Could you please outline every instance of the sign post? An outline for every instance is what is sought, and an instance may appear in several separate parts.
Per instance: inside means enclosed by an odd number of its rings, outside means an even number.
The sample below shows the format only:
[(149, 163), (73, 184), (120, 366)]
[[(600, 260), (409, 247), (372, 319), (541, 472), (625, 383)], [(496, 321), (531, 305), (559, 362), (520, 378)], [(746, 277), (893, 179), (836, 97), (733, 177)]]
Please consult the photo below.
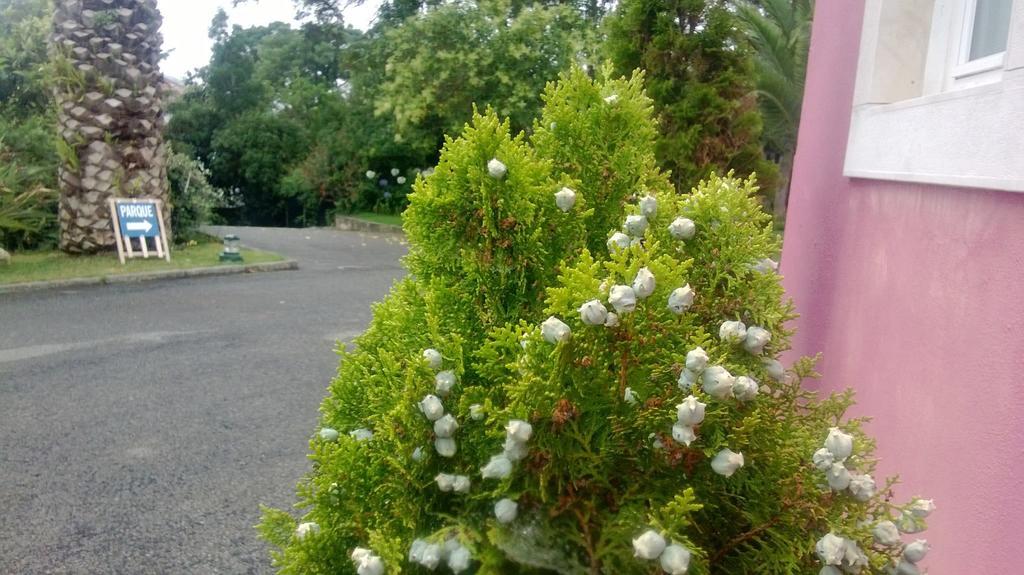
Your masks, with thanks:
[(135, 198), (111, 198), (110, 209), (118, 250), (119, 260), (123, 265), (127, 258), (139, 257), (133, 246), (133, 239), (137, 239), (142, 258), (149, 258), (149, 238), (153, 238), (154, 248), (157, 257), (170, 261), (170, 252), (162, 212), (162, 200)]

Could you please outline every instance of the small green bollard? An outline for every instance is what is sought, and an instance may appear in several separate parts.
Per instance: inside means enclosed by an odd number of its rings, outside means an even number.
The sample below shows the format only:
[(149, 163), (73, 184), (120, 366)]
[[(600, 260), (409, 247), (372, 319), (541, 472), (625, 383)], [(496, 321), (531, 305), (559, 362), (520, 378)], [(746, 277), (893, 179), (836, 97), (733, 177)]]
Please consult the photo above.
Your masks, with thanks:
[(223, 243), (224, 249), (219, 255), (219, 260), (222, 262), (232, 262), (239, 263), (243, 262), (243, 258), (240, 252), (240, 238), (236, 235), (230, 234), (223, 237)]

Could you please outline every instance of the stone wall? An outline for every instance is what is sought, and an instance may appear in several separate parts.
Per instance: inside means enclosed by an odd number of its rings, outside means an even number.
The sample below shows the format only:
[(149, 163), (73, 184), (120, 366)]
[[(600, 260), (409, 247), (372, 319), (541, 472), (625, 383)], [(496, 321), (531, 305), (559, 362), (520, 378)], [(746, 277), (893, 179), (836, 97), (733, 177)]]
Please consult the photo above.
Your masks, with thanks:
[(61, 153), (60, 247), (67, 252), (92, 252), (114, 247), (115, 241), (108, 206), (110, 197), (146, 197), (167, 200), (169, 193), (163, 135), (163, 77), (159, 69), (162, 40), (159, 30), (162, 20), (154, 0), (56, 0), (53, 41)]

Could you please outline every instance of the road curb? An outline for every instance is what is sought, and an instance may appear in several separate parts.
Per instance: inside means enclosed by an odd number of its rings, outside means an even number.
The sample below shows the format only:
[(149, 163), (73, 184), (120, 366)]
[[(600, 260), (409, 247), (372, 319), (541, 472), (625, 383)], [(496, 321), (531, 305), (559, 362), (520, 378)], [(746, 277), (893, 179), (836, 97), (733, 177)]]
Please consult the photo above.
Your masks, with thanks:
[(286, 260), (281, 261), (241, 265), (226, 265), (163, 271), (127, 274), (88, 278), (79, 278), (0, 285), (0, 295), (50, 289), (62, 289), (111, 284), (137, 283), (158, 280), (230, 275), (235, 274), (295, 270), (299, 268), (297, 260)]
[(385, 233), (404, 234), (403, 230), (401, 226), (372, 222), (353, 217), (337, 215), (335, 219), (335, 229), (342, 231), (357, 231), (379, 233)]

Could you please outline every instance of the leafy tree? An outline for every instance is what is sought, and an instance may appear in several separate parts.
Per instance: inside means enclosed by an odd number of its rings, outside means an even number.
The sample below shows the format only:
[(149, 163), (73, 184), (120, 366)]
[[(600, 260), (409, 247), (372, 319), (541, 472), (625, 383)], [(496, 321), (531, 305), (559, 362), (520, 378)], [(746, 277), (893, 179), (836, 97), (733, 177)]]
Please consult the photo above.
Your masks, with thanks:
[[(851, 393), (819, 398), (800, 385), (813, 374), (812, 360), (799, 360), (787, 374), (775, 358), (788, 347), (793, 306), (785, 302), (780, 280), (762, 261), (779, 247), (768, 216), (759, 208), (754, 181), (712, 176), (689, 195), (677, 195), (665, 175), (649, 163), (577, 140), (590, 126), (592, 140), (613, 136), (627, 121), (647, 124), (627, 146), (639, 150), (655, 127), (648, 100), (636, 88), (638, 80), (600, 80), (592, 87), (584, 74), (572, 74), (547, 91), (548, 117), (562, 117), (573, 104), (587, 119), (571, 129), (550, 131), (560, 147), (608, 166), (607, 178), (637, 182), (638, 201), (604, 205), (631, 235), (592, 252), (584, 248), (592, 226), (602, 225), (595, 199), (605, 192), (574, 176), (588, 171), (546, 157), (492, 114), (476, 116), (460, 138), (447, 140), (435, 173), (418, 181), (403, 222), (410, 240), (409, 273), (374, 310), (374, 318), (352, 352), (345, 352), (310, 445), (314, 471), (298, 486), (302, 523), (284, 511), (266, 510), (260, 530), (277, 548), (273, 556), (280, 573), (425, 573), (445, 564), (454, 573), (679, 574), (800, 573), (887, 573), (905, 552), (896, 529), (918, 533), (932, 507), (929, 501), (891, 504), (891, 483), (874, 484), (874, 442), (862, 432), (862, 419), (844, 420)], [(907, 546), (900, 572), (914, 572), (926, 545)], [(575, 185), (575, 196), (553, 191)]]
[(648, 93), (654, 101), (661, 133), (656, 152), (660, 165), (671, 173), (672, 182), (680, 189), (686, 190), (713, 172), (733, 171), (743, 176), (756, 172), (765, 189), (772, 189), (776, 171), (774, 165), (763, 157), (760, 139), (762, 125), (756, 104), (753, 67), (735, 16), (724, 0), (622, 0), (607, 21), (607, 52), (619, 73), (628, 73), (637, 68), (645, 70)]
[(238, 190), (243, 200), (238, 221), (252, 225), (271, 225), (281, 222), (289, 224), (297, 209), (279, 196), (278, 191), (281, 180), (287, 173), (290, 165), (301, 159), (306, 150), (306, 132), (300, 123), (283, 115), (266, 112), (253, 111), (242, 115), (216, 134), (212, 143), (211, 182), (217, 188)]
[(51, 4), (46, 0), (0, 0), (0, 244), (10, 248), (28, 249), (50, 244), (56, 240), (56, 199), (52, 190), (56, 190), (58, 158), (53, 142), (53, 127), (57, 121), (51, 102), (52, 84), (47, 49), (51, 26)]
[[(395, 142), (391, 136), (394, 132), (390, 119), (373, 115), (372, 102), (349, 98), (328, 104), (323, 108), (324, 128), (316, 136), (317, 141), (304, 160), (295, 166), (282, 184), (282, 193), (297, 200), (302, 206), (301, 221), (307, 225), (325, 224), (325, 216), (336, 212), (347, 213), (366, 209), (388, 213), (400, 212), (405, 206), (405, 199), (417, 172), (435, 163), (434, 154), (418, 154), (406, 145)], [(391, 174), (395, 168), (399, 171), (398, 177)]]
[(51, 100), (49, 93), (47, 41), (51, 24), (51, 4), (49, 0), (0, 0), (0, 114), (22, 118), (47, 113)]
[[(525, 8), (533, 6), (564, 6), (572, 8), (593, 24), (598, 24), (613, 2), (608, 0), (512, 0), (497, 4), (505, 4), (514, 15)], [(420, 12), (429, 10), (444, 4), (443, 0), (384, 0), (380, 5), (378, 12), (378, 22), (385, 27), (391, 27)], [(300, 6), (298, 17), (314, 16), (318, 21), (343, 21), (343, 7), (354, 3), (347, 0), (296, 0), (296, 4)]]
[(290, 33), (290, 28), (284, 24), (244, 29), (237, 27), (229, 34), (226, 28), (226, 15), (221, 9), (215, 17), (210, 32), (211, 38), (215, 40), (210, 63), (191, 79), (184, 95), (170, 108), (171, 118), (168, 128), (168, 138), (180, 144), (180, 149), (193, 155), (206, 165), (211, 165), (213, 140), (217, 131), (224, 128), (230, 121), (252, 110), (270, 110), (270, 88), (256, 76), (259, 54), (258, 45), (266, 36), (276, 33)]
[(56, 189), (57, 168), (59, 161), (57, 151), (54, 145), (54, 127), (56, 119), (50, 110), (42, 113), (28, 113), (21, 117), (12, 111), (9, 115), (0, 114), (0, 149), (6, 160), (19, 165), (19, 176), (15, 185), (15, 189), (25, 189), (37, 187)]
[[(215, 45), (210, 65), (203, 69), (182, 101), (174, 109), (169, 133), (179, 146), (212, 168), (211, 181), (220, 186), (239, 179), (235, 173), (219, 174), (221, 169), (244, 166), (216, 159), (212, 143), (248, 113), (270, 113), (304, 126), (304, 152), (292, 155), (260, 203), (276, 196), (279, 208), (265, 213), (290, 214), (289, 222), (320, 225), (332, 212), (371, 209), (400, 211), (417, 172), (434, 165), (446, 131), (458, 131), (471, 116), (474, 101), (511, 117), (513, 130), (528, 129), (540, 105), (538, 94), (557, 73), (593, 51), (596, 41), (595, 19), (605, 9), (602, 1), (581, 2), (548, 2), (474, 3), (390, 2), (382, 6), (375, 26), (364, 35), (344, 25), (336, 2), (300, 2), (300, 11), (309, 18), (297, 31), (282, 24), (250, 29), (228, 29), (226, 18), (218, 17), (210, 28)], [(243, 196), (250, 192), (238, 185)]]
[(443, 134), (457, 132), (470, 116), (474, 103), (494, 109), (499, 115), (508, 116), (515, 130), (527, 128), (540, 107), (539, 95), (545, 84), (574, 63), (585, 42), (584, 27), (580, 14), (571, 7), (530, 5), (513, 14), (502, 4), (493, 5), (459, 2), (436, 7), (412, 17), (384, 34), (388, 55), (385, 65), (385, 79), (380, 88), (376, 113), (394, 115), (396, 139), (420, 142), (429, 149), (437, 149)]
[[(341, 169), (351, 156), (326, 157), (327, 150), (349, 151), (344, 147), (357, 118), (365, 118), (366, 114), (353, 114), (341, 87), (345, 85), (344, 55), (361, 36), (356, 30), (335, 24), (307, 23), (297, 30), (280, 23), (263, 27), (227, 29), (226, 19), (217, 17), (210, 29), (215, 44), (210, 64), (199, 72), (181, 100), (174, 106), (168, 133), (180, 148), (211, 168), (210, 182), (243, 198), (246, 205), (260, 207), (237, 210), (235, 221), (271, 224), (323, 224), (325, 212), (333, 209), (338, 189), (324, 190), (323, 185), (336, 183), (340, 173), (356, 173)], [(253, 141), (257, 148), (247, 151), (235, 145), (249, 137), (255, 121), (286, 137), (279, 143)], [(265, 161), (268, 153), (281, 153), (277, 167)], [(252, 179), (256, 176), (270, 178), (267, 182)]]
[(168, 173), (171, 191), (171, 226), (174, 231), (174, 242), (181, 243), (195, 239), (199, 234), (199, 226), (212, 222), (215, 218), (215, 209), (224, 207), (225, 199), (222, 191), (212, 186), (208, 181), (209, 171), (196, 160), (184, 154), (172, 150), (169, 156)]
[(763, 135), (768, 153), (779, 161), (781, 176), (774, 203), (776, 219), (784, 219), (802, 105), (813, 12), (813, 0), (759, 0), (738, 2), (736, 13), (746, 32), (746, 36), (754, 51), (758, 98), (764, 125)]

